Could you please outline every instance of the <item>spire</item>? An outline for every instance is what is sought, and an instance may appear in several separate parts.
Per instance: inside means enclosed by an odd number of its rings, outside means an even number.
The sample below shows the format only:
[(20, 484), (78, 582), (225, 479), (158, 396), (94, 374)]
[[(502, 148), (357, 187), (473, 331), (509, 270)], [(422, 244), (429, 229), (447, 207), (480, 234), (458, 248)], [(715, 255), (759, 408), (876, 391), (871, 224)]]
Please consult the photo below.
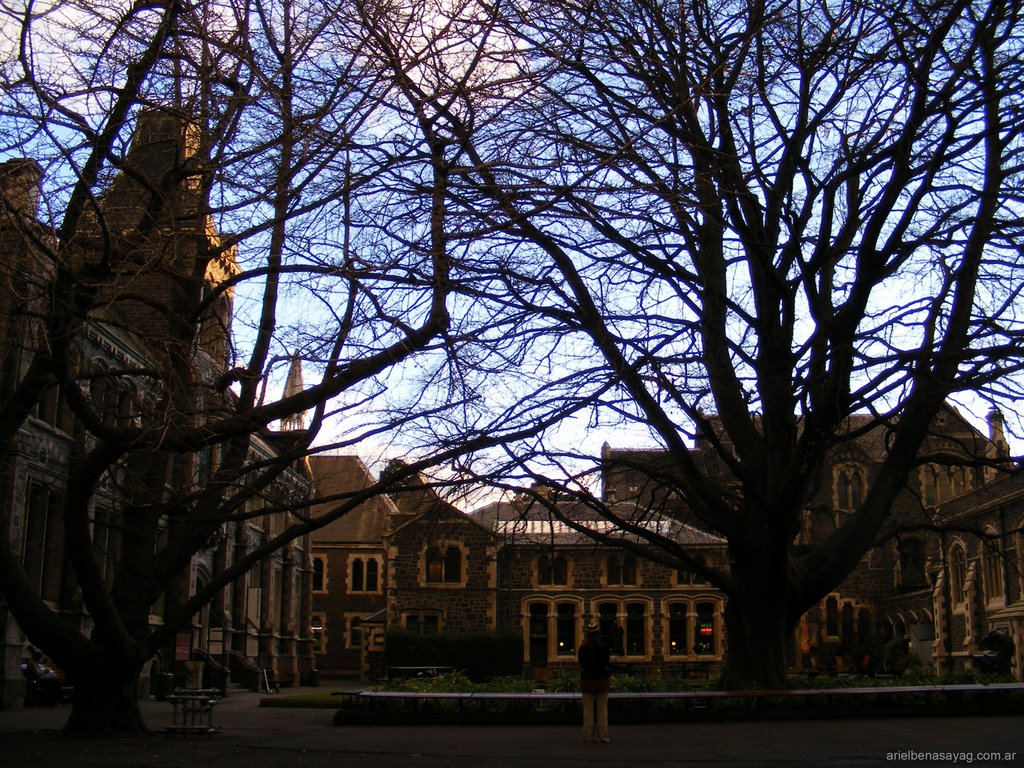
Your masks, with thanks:
[[(301, 359), (298, 353), (293, 353), (282, 397), (287, 398), (300, 394), (304, 391), (304, 385)], [(292, 431), (305, 429), (305, 410), (291, 415), (281, 420), (280, 427), (282, 431)]]

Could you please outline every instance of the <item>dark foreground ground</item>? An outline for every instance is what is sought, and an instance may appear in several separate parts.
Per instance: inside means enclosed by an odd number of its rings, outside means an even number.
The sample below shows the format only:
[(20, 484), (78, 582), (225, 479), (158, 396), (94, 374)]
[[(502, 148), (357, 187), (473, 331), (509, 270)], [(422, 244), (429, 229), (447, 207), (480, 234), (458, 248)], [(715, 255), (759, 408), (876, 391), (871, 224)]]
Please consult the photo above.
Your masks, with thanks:
[(215, 719), (223, 731), (210, 737), (165, 737), (161, 730), (171, 722), (169, 704), (153, 701), (143, 702), (143, 712), (155, 735), (140, 739), (70, 740), (58, 734), (69, 709), (0, 710), (0, 768), (90, 768), (95, 765), (140, 768), (442, 768), (596, 768), (759, 766), (808, 768), (820, 766), (1024, 766), (1024, 716), (1011, 716), (721, 722), (611, 726), (611, 745), (579, 743), (580, 729), (566, 725), (500, 726), (333, 725), (333, 709), (286, 709), (259, 707), (261, 695), (241, 692), (218, 703)]

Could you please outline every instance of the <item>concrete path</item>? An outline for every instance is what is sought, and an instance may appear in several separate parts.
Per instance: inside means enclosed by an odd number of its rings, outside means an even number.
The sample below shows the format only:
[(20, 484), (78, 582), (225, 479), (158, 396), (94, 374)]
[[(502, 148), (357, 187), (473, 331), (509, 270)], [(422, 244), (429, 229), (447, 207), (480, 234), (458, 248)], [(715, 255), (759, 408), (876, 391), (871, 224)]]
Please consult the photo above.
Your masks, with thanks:
[[(217, 704), (215, 719), (223, 731), (210, 737), (164, 737), (159, 731), (171, 722), (169, 704), (153, 701), (142, 702), (143, 713), (156, 735), (141, 739), (71, 740), (58, 735), (68, 709), (0, 710), (0, 767), (5, 768), (90, 768), (95, 765), (135, 768), (396, 768), (573, 768), (590, 764), (604, 768), (716, 766), (760, 766), (808, 768), (820, 766), (1024, 766), (1024, 716), (692, 723), (618, 726), (612, 723), (610, 745), (581, 743), (579, 728), (564, 726), (333, 726), (333, 710), (259, 707), (262, 695), (238, 692)], [(305, 690), (292, 689), (283, 696)]]

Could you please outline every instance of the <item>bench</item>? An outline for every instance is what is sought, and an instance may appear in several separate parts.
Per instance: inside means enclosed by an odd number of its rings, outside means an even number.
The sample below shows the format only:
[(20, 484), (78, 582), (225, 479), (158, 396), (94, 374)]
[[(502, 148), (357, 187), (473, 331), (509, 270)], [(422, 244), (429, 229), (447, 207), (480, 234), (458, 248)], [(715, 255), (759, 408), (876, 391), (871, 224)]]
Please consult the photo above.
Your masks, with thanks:
[(220, 693), (215, 689), (177, 689), (164, 699), (172, 705), (172, 724), (164, 730), (168, 738), (178, 735), (211, 735), (219, 731), (220, 727), (213, 722), (213, 712)]

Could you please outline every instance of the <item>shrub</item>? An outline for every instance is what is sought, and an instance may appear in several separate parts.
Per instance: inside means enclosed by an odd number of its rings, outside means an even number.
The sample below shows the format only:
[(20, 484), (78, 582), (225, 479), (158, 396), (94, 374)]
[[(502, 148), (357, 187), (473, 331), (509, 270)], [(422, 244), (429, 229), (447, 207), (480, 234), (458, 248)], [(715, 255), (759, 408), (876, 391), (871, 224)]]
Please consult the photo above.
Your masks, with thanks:
[(387, 634), (385, 644), (386, 666), (429, 666), (450, 667), (463, 673), (470, 681), (479, 682), (490, 678), (519, 675), (522, 668), (522, 639), (518, 633), (486, 633), (422, 635), (401, 631), (394, 631)]

